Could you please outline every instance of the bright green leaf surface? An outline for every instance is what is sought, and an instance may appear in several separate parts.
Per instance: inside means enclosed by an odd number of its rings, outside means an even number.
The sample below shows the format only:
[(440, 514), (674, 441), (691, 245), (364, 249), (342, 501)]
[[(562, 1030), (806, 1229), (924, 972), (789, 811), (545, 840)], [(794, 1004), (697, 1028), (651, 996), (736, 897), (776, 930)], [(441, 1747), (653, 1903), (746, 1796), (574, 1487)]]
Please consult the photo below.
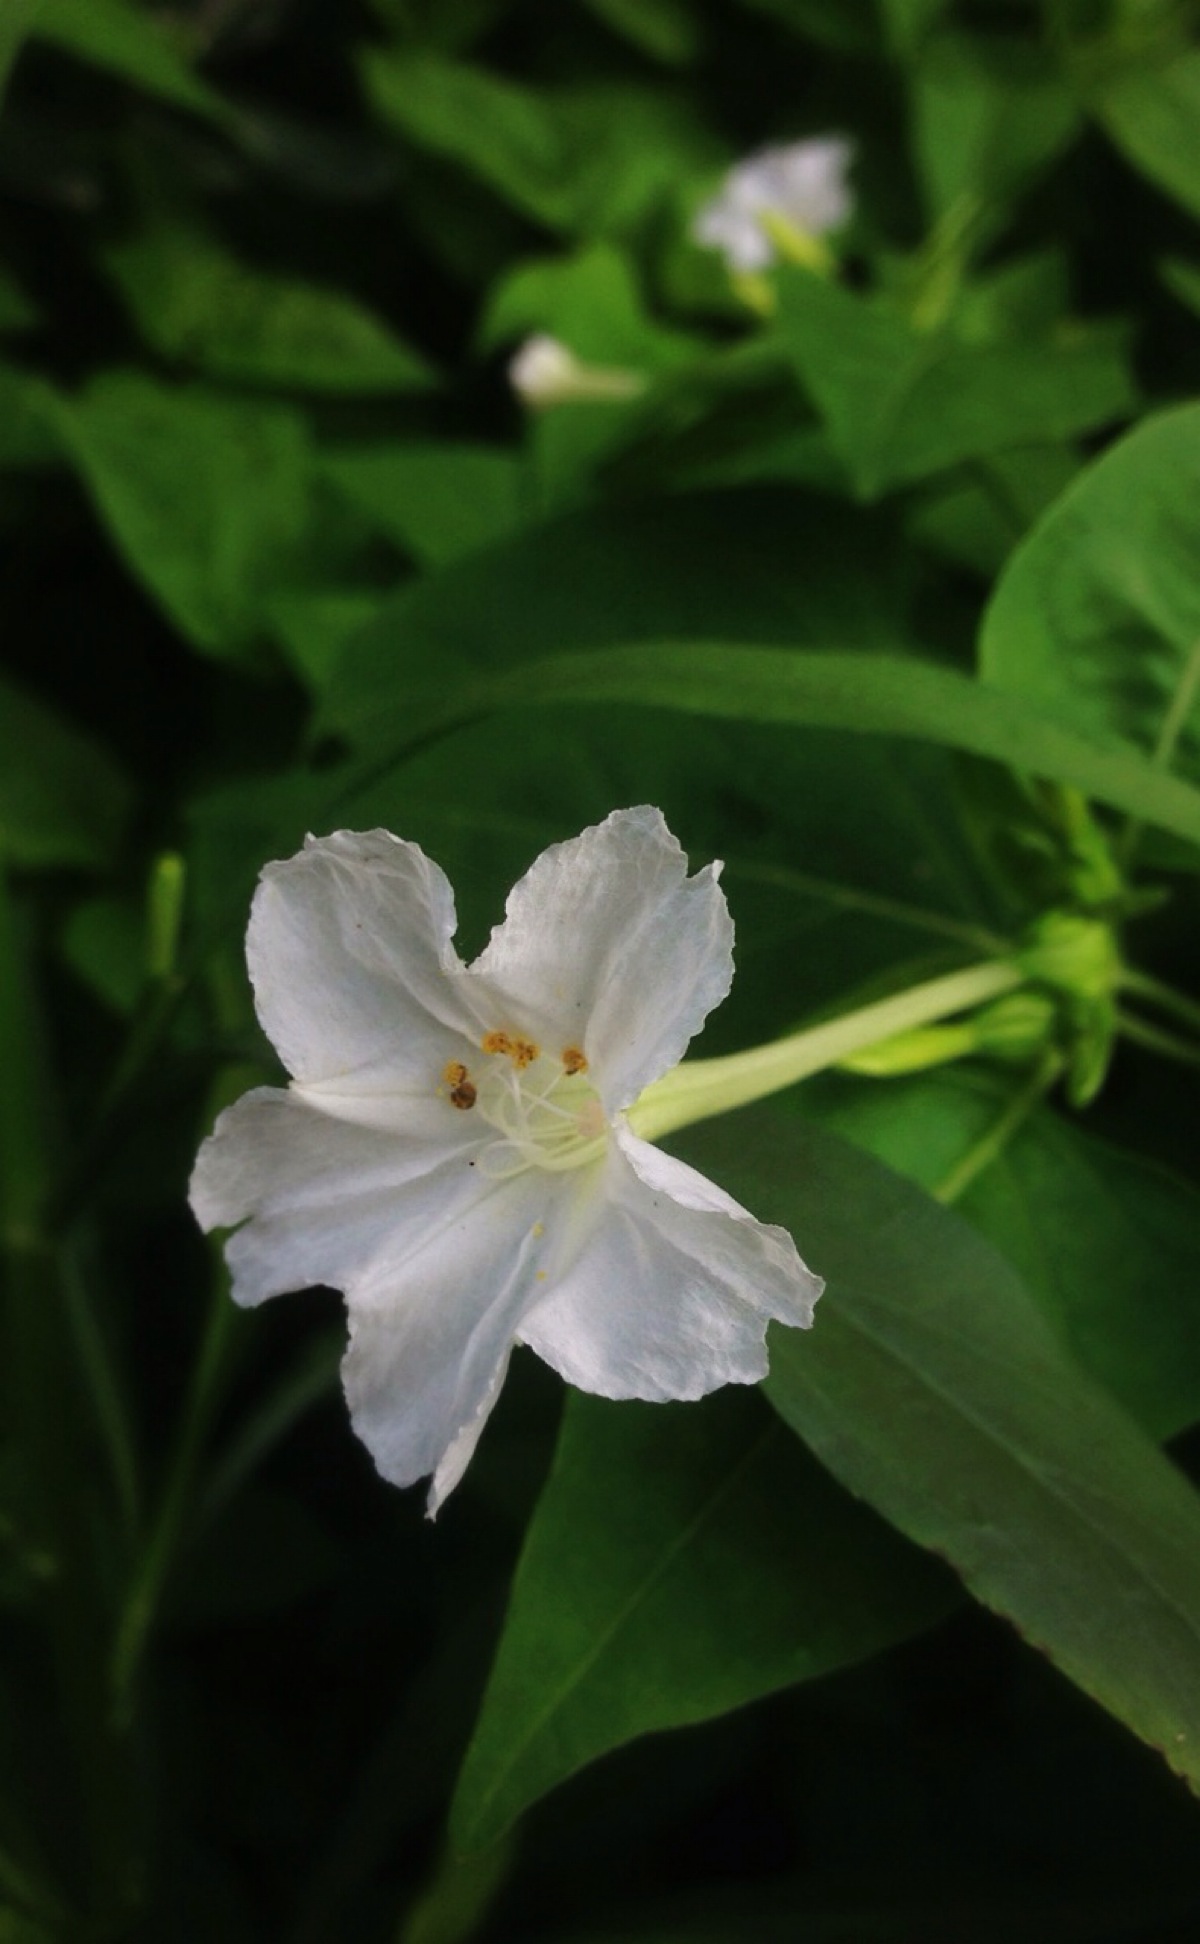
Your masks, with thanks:
[(1136, 398), (1124, 359), (1105, 336), (1031, 344), (967, 345), (941, 333), (917, 333), (898, 315), (814, 274), (791, 268), (779, 272), (779, 337), (828, 426), (830, 439), (865, 499), (967, 460), (1034, 443), (1059, 440), (1129, 416)]
[(108, 863), (132, 804), (129, 784), (109, 754), (91, 737), (65, 721), (35, 697), (5, 678), (0, 683), (0, 855), (26, 867), (65, 866), (92, 868)]
[(981, 631), (980, 668), (987, 681), (1048, 708), (1093, 736), (1116, 735), (1200, 775), (1200, 717), (1195, 706), (1200, 679), (1200, 406), (1183, 406), (1147, 420), (1082, 473), (1046, 515), (1011, 560), (995, 591)]
[[(1196, 1237), (1200, 1224), (1200, 1194), (1156, 1164), (1107, 1144), (1079, 1124), (1044, 1109), (1033, 1115), (956, 1205), (1023, 1273), (1028, 1290), (1083, 1366), (1108, 1387), (1156, 1438), (1173, 1437), (1200, 1418), (1200, 1337), (1196, 1314)], [(1002, 1113), (1007, 1095), (998, 1081), (987, 1076), (955, 1072), (918, 1076), (881, 1087), (830, 1077), (805, 1090), (805, 1110), (931, 1190), (957, 1165)]]
[(949, 1558), (976, 1596), (1011, 1619), (1023, 1635), (1193, 1783), (1200, 1786), (1200, 1498), (1153, 1444), (1062, 1349), (1010, 1266), (973, 1228), (862, 1153), (762, 1110), (699, 1127), (678, 1140), (682, 1153), (766, 1219), (785, 1222), (829, 1283), (811, 1334), (771, 1329), (772, 1370), (764, 1388), (779, 1412), (839, 1478), (918, 1542)]
[(372, 313), (342, 292), (265, 273), (242, 263), (195, 231), (159, 226), (107, 252), (106, 263), (146, 340), (167, 359), (197, 368), (220, 379), (339, 394), (372, 394), (425, 388), (433, 381), (429, 366)]
[(134, 374), (116, 373), (96, 381), (79, 398), (59, 401), (58, 423), (100, 513), (130, 568), (195, 645), (217, 656), (239, 655), (260, 633), (262, 599), (290, 570), (301, 548), (308, 517), (308, 445), (303, 420), (283, 407), (237, 402), (197, 388), (172, 388)]
[(807, 1679), (861, 1657), (928, 1624), (954, 1604), (951, 1587), (833, 1482), (766, 1414), (754, 1394), (733, 1389), (692, 1405), (619, 1404), (571, 1393), (555, 1464), (529, 1531), (483, 1710), (461, 1779), (452, 1820), (453, 1837), (467, 1849), (491, 1844), (529, 1803), (596, 1756), (642, 1733), (704, 1719), (790, 1682)]

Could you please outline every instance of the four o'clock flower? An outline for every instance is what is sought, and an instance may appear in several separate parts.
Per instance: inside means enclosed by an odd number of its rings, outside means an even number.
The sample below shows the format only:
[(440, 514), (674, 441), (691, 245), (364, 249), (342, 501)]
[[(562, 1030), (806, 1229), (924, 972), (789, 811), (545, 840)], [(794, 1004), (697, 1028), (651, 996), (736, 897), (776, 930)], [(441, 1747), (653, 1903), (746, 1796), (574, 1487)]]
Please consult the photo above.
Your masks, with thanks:
[(625, 1114), (647, 1085), (672, 1068), (732, 980), (732, 927), (715, 864), (688, 878), (685, 856), (656, 809), (629, 808), (542, 854), (516, 886), (483, 954), (467, 966), (454, 950), (455, 912), (450, 884), (419, 847), (382, 831), (336, 833), (265, 869), (253, 905), (246, 948), (260, 1019), (292, 1077), (288, 1089), (257, 1088), (225, 1112), (200, 1150), (190, 1201), (204, 1228), (240, 1224), (226, 1245), (235, 1299), (244, 1304), (319, 1282), (344, 1291), (351, 1334), (343, 1375), (354, 1424), (385, 1477), (404, 1486), (432, 1472), (431, 1514), (461, 1477), (501, 1386), (513, 1344), (526, 1343), (573, 1385), (611, 1398), (684, 1399), (765, 1375), (768, 1320), (807, 1327), (821, 1288), (784, 1230), (761, 1224), (710, 1181), (632, 1133)]
[(787, 253), (821, 267), (828, 255), (818, 240), (846, 222), (854, 204), (847, 178), (854, 145), (843, 136), (827, 136), (764, 148), (735, 165), (726, 175), (719, 194), (698, 212), (693, 231), (696, 241), (723, 251), (730, 271), (739, 274), (763, 271), (773, 263), (785, 238), (789, 246)]
[(549, 334), (539, 333), (526, 338), (507, 366), (510, 384), (530, 408), (541, 409), (564, 404), (588, 402), (615, 403), (639, 396), (647, 388), (644, 374), (628, 368), (590, 365), (579, 359), (569, 347)]

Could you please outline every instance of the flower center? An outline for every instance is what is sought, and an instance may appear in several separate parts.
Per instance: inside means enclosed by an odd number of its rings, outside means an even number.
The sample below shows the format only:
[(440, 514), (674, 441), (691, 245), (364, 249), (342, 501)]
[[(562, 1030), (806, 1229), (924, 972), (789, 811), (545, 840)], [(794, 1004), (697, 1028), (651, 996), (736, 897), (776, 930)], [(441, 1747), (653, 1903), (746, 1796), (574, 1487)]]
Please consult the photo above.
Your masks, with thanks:
[(464, 1111), (475, 1110), (498, 1135), (484, 1150), (477, 1165), (492, 1179), (505, 1179), (535, 1167), (556, 1173), (578, 1168), (602, 1157), (609, 1131), (600, 1098), (587, 1076), (588, 1062), (579, 1046), (567, 1046), (557, 1057), (542, 1052), (535, 1042), (514, 1033), (498, 1031), (485, 1035), (481, 1047), (486, 1059), (470, 1070), (463, 1061), (450, 1061), (443, 1074), (443, 1092), (453, 1106)]

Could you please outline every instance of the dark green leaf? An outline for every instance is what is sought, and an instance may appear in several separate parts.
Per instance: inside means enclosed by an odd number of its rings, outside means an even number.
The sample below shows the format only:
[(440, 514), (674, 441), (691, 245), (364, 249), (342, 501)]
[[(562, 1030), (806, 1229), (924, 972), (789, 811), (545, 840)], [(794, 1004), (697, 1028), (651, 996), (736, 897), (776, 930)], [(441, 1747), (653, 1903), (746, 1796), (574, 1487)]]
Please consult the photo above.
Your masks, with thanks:
[(506, 537), (522, 523), (530, 484), (519, 454), (496, 447), (445, 442), (392, 444), (339, 449), (323, 455), (320, 465), (328, 477), (383, 532), (393, 537), (419, 561), (436, 566)]
[(1031, 773), (1071, 784), (1087, 795), (1196, 843), (1200, 841), (1200, 793), (1115, 743), (1090, 741), (1048, 714), (1010, 695), (931, 663), (876, 655), (795, 652), (695, 641), (609, 649), (526, 664), (492, 680), (464, 686), (456, 700), (447, 701), (444, 681), (394, 693), (389, 713), (382, 697), (374, 728), (381, 744), (400, 748), (488, 712), (569, 703), (622, 702), (734, 720), (782, 723), (915, 738), (984, 756)]
[(1177, 53), (1160, 62), (1139, 63), (1122, 70), (1098, 91), (1091, 103), (1109, 135), (1136, 168), (1195, 215), (1200, 215), (1200, 151), (1195, 136), (1200, 117), (1200, 49), (1192, 48)]
[[(1200, 1230), (1200, 1195), (1156, 1163), (1111, 1146), (1079, 1125), (1043, 1108), (1029, 1118), (956, 1204), (1022, 1272), (1030, 1293), (1081, 1364), (1107, 1387), (1157, 1439), (1174, 1436), (1200, 1418), (1200, 1331), (1196, 1326), (1196, 1238)], [(828, 1078), (805, 1092), (805, 1104), (827, 1124), (931, 1190), (950, 1173), (1002, 1114), (1007, 1094), (995, 1078), (957, 1072), (919, 1076), (881, 1086)]]
[(119, 840), (131, 805), (131, 788), (118, 766), (98, 742), (54, 713), (48, 706), (5, 678), (0, 678), (0, 852), (7, 860), (26, 867), (67, 866), (94, 868), (107, 864)]
[(553, 1470), (529, 1530), (495, 1666), (456, 1797), (451, 1833), (465, 1849), (493, 1843), (528, 1804), (595, 1757), (642, 1733), (708, 1718), (771, 1690), (861, 1658), (939, 1618), (953, 1600), (946, 1582), (838, 1488), (746, 1392), (731, 1389), (694, 1405), (621, 1405), (572, 1393)]
[[(325, 701), (329, 724), (354, 736), (367, 727), (384, 736), (407, 714), (405, 684), (425, 666), (458, 669), (462, 678), (538, 656), (626, 640), (720, 633), (777, 644), (838, 642), (849, 646), (883, 648), (903, 639), (904, 596), (892, 537), (883, 526), (802, 491), (761, 489), (673, 497), (655, 502), (651, 518), (642, 506), (606, 508), (556, 521), (454, 567), (389, 603), (344, 657)], [(874, 571), (864, 576), (857, 566), (859, 545), (870, 547)]]
[(1029, 42), (995, 36), (946, 33), (927, 41), (913, 70), (916, 151), (931, 214), (936, 217), (969, 199), (994, 220), (998, 212), (986, 208), (1010, 198), (1056, 158), (1079, 130), (1080, 112), (1068, 88)]
[(694, 12), (685, 0), (586, 0), (591, 10), (616, 32), (626, 37), (643, 51), (668, 64), (686, 63), (699, 53), (702, 42), (701, 28)]
[(111, 373), (95, 381), (79, 398), (59, 401), (57, 417), (67, 446), (129, 567), (195, 645), (219, 657), (244, 653), (261, 631), (262, 602), (300, 555), (308, 519), (309, 449), (304, 421), (284, 407), (239, 402), (195, 387), (175, 389), (131, 373)]
[(917, 333), (897, 313), (809, 272), (785, 266), (779, 273), (779, 339), (826, 422), (832, 444), (865, 499), (962, 462), (1023, 445), (1060, 440), (1129, 415), (1136, 403), (1125, 359), (1105, 336), (1042, 344), (968, 345), (940, 332)]
[(338, 394), (373, 394), (425, 388), (433, 381), (430, 367), (373, 314), (343, 292), (269, 274), (242, 263), (196, 231), (158, 225), (108, 252), (106, 263), (146, 340), (167, 359), (192, 366), (219, 379)]
[(918, 1542), (947, 1557), (976, 1596), (1014, 1621), (1020, 1632), (1192, 1782), (1200, 1785), (1200, 1498), (1146, 1436), (1063, 1349), (1009, 1265), (973, 1228), (870, 1158), (789, 1118), (760, 1109), (691, 1130), (677, 1142), (687, 1157), (765, 1219), (785, 1222), (828, 1285), (810, 1334), (773, 1329), (767, 1394), (783, 1417), (842, 1481)]
[(1118, 736), (1200, 775), (1200, 719), (1195, 704), (1200, 675), (1200, 406), (1183, 406), (1145, 422), (1081, 473), (1014, 555), (995, 590), (982, 630), (979, 665), (986, 680), (1047, 708), (1093, 737)]
[(230, 111), (220, 97), (193, 75), (178, 44), (182, 36), (173, 36), (163, 16), (126, 4), (126, 0), (38, 0), (30, 30), (83, 60), (107, 70), (129, 84), (175, 105), (218, 120), (228, 119)]

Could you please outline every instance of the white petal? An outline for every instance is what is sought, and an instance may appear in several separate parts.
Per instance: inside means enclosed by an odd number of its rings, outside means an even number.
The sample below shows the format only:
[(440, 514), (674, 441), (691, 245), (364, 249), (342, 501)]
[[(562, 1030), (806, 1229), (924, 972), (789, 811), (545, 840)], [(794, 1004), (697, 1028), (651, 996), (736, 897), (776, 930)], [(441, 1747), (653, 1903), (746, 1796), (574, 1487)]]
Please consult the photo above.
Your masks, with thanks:
[(823, 1284), (805, 1268), (787, 1231), (760, 1223), (703, 1176), (618, 1127), (608, 1162), (605, 1211), (574, 1261), (520, 1327), (518, 1335), (570, 1383), (599, 1395), (653, 1400), (694, 1399), (728, 1382), (756, 1382), (767, 1372), (766, 1325), (772, 1319), (807, 1328)]
[(570, 1043), (582, 1046), (609, 1115), (632, 1102), (647, 1083), (677, 1063), (709, 1011), (727, 994), (732, 978), (732, 924), (714, 865), (688, 879), (686, 857), (658, 810), (644, 807), (614, 812), (604, 822), (544, 852), (510, 893), (504, 920), (471, 970), (494, 995), (495, 1027), (529, 1033), (554, 1054)]
[(305, 1086), (329, 1090), (331, 1110), (353, 1116), (354, 1097), (431, 1092), (448, 1061), (479, 1042), (469, 983), (451, 942), (455, 926), (453, 894), (444, 874), (416, 846), (375, 830), (308, 840), (302, 853), (265, 868), (254, 900), (247, 939), (247, 957), (261, 1023), (291, 1074)]
[(385, 1478), (403, 1487), (433, 1472), (428, 1508), (431, 1516), (462, 1475), (500, 1389), (520, 1321), (540, 1295), (539, 1267), (554, 1231), (557, 1195), (539, 1170), (510, 1181), (479, 1184), (484, 1193), (449, 1208), (443, 1191), (439, 1218), (427, 1224), (416, 1249), (409, 1234), (398, 1234), (395, 1264), (382, 1255), (348, 1301), (351, 1342), (342, 1370), (353, 1424)]
[(381, 1250), (389, 1249), (402, 1214), (401, 1189), (454, 1168), (478, 1194), (470, 1163), (482, 1139), (470, 1120), (443, 1100), (431, 1099), (402, 1134), (354, 1125), (323, 1112), (298, 1092), (264, 1088), (251, 1091), (223, 1113), (199, 1153), (189, 1188), (191, 1206), (204, 1229), (245, 1223), (226, 1245), (235, 1301), (255, 1305), (270, 1296), (320, 1283), (346, 1291), (367, 1273)]
[(518, 1323), (542, 1293), (543, 1262), (562, 1225), (572, 1195), (563, 1179), (535, 1170), (515, 1179), (495, 1182), (473, 1166), (485, 1137), (448, 1146), (416, 1131), (410, 1141), (334, 1119), (292, 1093), (261, 1088), (223, 1114), (198, 1159), (191, 1186), (192, 1206), (205, 1227), (248, 1219), (226, 1245), (237, 1299), (244, 1304), (319, 1282), (346, 1293), (351, 1342), (342, 1370), (353, 1422), (384, 1476), (404, 1486), (432, 1472), (431, 1513), (461, 1477), (501, 1385)]

